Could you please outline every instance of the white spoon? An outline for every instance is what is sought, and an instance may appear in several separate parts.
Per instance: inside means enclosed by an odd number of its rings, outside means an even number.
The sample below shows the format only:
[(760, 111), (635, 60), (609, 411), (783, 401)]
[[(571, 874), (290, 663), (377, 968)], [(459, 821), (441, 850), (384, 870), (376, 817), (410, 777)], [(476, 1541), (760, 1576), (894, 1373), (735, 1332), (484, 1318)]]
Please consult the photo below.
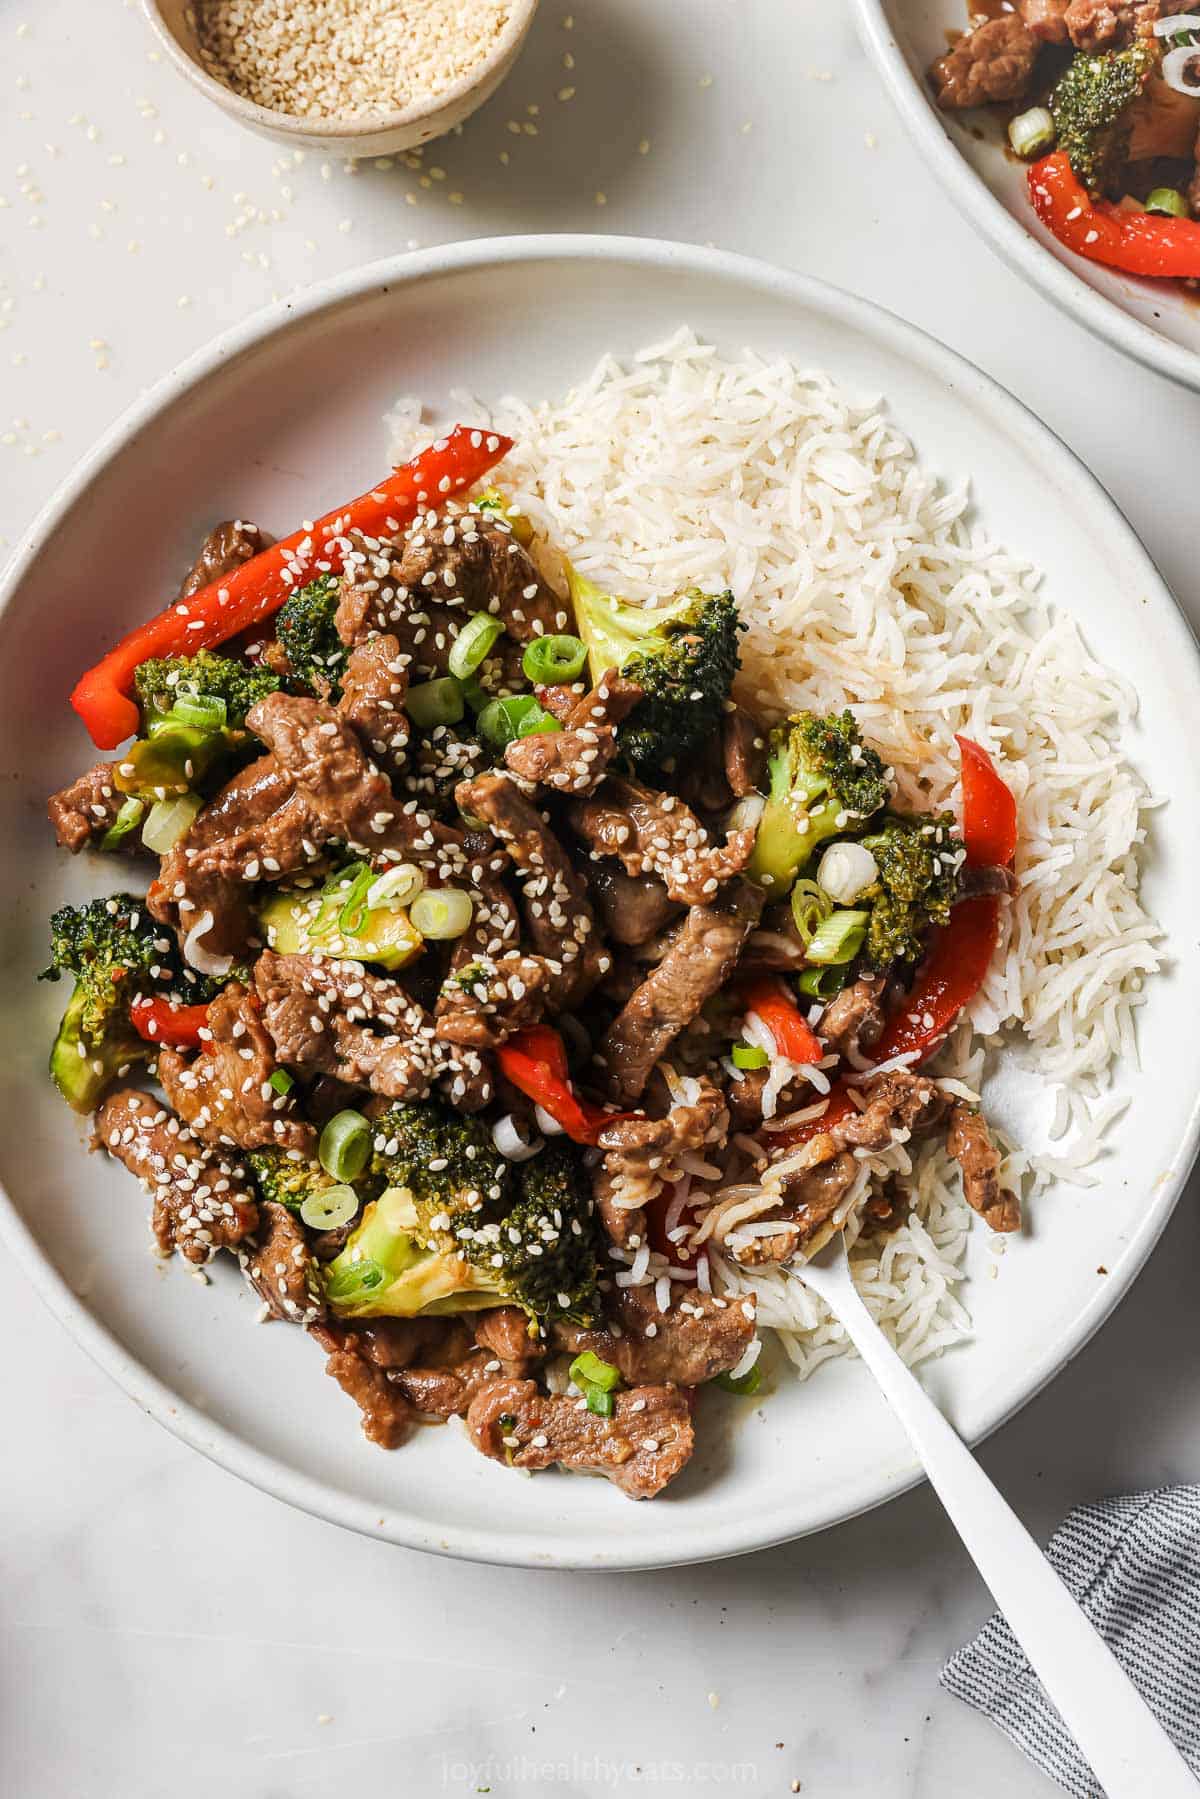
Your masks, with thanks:
[(853, 1283), (841, 1235), (815, 1261), (786, 1269), (825, 1301), (840, 1322), (887, 1398), (977, 1568), (1047, 1692), (1110, 1799), (1196, 1799), (1198, 1784), (1157, 1720), (1020, 1521), (873, 1321)]

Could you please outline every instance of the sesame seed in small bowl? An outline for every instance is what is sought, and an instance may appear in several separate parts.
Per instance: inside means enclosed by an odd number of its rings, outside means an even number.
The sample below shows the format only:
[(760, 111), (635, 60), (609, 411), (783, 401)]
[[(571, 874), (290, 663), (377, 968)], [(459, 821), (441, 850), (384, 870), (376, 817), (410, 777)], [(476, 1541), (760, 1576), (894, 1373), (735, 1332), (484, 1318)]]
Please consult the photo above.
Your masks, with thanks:
[(490, 97), (515, 63), (539, 0), (143, 0), (144, 10), (173, 64), (206, 96), (248, 127), (290, 144), (360, 156), (382, 155), (423, 144), (455, 128)]

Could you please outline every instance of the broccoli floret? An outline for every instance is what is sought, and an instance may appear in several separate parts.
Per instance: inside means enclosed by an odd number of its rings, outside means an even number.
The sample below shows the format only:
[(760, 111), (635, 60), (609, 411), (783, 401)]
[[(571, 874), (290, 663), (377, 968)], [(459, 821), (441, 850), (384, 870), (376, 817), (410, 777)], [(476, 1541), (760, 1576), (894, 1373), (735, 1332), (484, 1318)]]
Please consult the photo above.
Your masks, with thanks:
[(909, 817), (888, 816), (881, 830), (860, 840), (875, 858), (879, 871), (878, 880), (859, 903), (870, 902), (870, 917), (864, 951), (866, 962), (877, 971), (884, 971), (896, 962), (917, 963), (924, 952), (928, 929), (948, 923), (965, 854), (950, 812)]
[(263, 698), (281, 686), (280, 678), (265, 666), (256, 666), (204, 650), (193, 656), (148, 659), (135, 670), (134, 682), (143, 714), (143, 727), (148, 733), (161, 724), (181, 698), (218, 699), (225, 703), (225, 724), (232, 730), (243, 731), (247, 712)]
[(339, 636), (335, 622), (340, 586), (337, 576), (325, 575), (317, 578), (293, 594), (282, 607), (276, 621), (277, 636), (286, 653), (291, 670), (290, 685), (304, 691), (335, 698), (339, 696), (349, 652)]
[(51, 1051), (50, 1072), (63, 1097), (79, 1113), (93, 1110), (106, 1086), (130, 1065), (150, 1059), (154, 1047), (139, 1037), (129, 1020), (129, 999), (161, 980), (171, 947), (160, 936), (139, 895), (118, 894), (79, 906), (61, 908), (51, 919), (51, 964), (39, 978), (57, 981), (67, 971), (76, 983)]
[(773, 898), (786, 894), (824, 840), (852, 830), (887, 804), (888, 776), (878, 753), (863, 744), (856, 722), (848, 709), (838, 717), (799, 713), (771, 732), (769, 747), (769, 790), (747, 875), (768, 889)]
[(317, 1161), (294, 1157), (291, 1153), (278, 1149), (268, 1148), (248, 1152), (246, 1158), (252, 1170), (260, 1196), (298, 1213), (306, 1200), (320, 1195), (332, 1188), (353, 1187), (359, 1196), (360, 1202), (377, 1198), (385, 1183), (369, 1171), (352, 1182), (335, 1180)]
[(557, 1143), (517, 1169), (497, 1153), (486, 1123), (431, 1105), (398, 1105), (377, 1122), (372, 1174), (387, 1179), (387, 1189), (365, 1211), (360, 1225), (326, 1272), (326, 1297), (339, 1316), (409, 1316), (470, 1311), (508, 1304), (521, 1305), (533, 1319), (572, 1318), (584, 1323), (594, 1315), (597, 1251), (591, 1199), (573, 1150)]
[(717, 732), (740, 660), (738, 640), (743, 627), (731, 593), (710, 595), (693, 588), (664, 607), (644, 608), (612, 597), (572, 570), (569, 579), (577, 627), (587, 647), (593, 681), (614, 666), (644, 689), (644, 697), (618, 731), (619, 748), (641, 774), (659, 773), (698, 749)]
[(1077, 53), (1050, 95), (1049, 108), (1055, 123), (1059, 148), (1066, 153), (1077, 178), (1093, 195), (1103, 194), (1118, 167), (1126, 158), (1129, 132), (1125, 112), (1143, 90), (1159, 59), (1156, 47), (1139, 40), (1124, 49), (1095, 55)]

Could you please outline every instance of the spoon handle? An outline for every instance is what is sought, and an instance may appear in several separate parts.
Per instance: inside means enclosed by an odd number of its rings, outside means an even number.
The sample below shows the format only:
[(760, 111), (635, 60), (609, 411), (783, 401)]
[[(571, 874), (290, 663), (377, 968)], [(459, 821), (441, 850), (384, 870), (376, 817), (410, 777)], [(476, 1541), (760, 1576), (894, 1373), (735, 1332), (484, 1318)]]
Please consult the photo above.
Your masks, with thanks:
[(822, 1281), (822, 1289), (901, 1422), (932, 1484), (996, 1602), (1109, 1799), (1196, 1799), (1198, 1784), (1153, 1714), (1009, 1505), (875, 1324), (845, 1271), (834, 1295)]

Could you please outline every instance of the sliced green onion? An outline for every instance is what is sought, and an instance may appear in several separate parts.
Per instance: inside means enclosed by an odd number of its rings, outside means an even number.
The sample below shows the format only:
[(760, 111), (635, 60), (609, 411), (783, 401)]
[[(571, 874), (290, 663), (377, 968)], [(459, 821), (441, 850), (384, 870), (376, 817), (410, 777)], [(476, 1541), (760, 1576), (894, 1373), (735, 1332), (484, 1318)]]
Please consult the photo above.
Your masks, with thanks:
[(1039, 106), (1030, 109), (1018, 115), (1011, 120), (1008, 127), (1008, 135), (1011, 146), (1015, 153), (1024, 160), (1033, 160), (1041, 156), (1056, 143), (1057, 131), (1053, 117), (1047, 109)]
[(613, 1393), (589, 1383), (583, 1390), (587, 1411), (605, 1418), (613, 1416), (615, 1405)]
[(796, 929), (803, 943), (807, 946), (820, 926), (830, 915), (833, 909), (833, 903), (815, 881), (806, 878), (795, 881), (791, 896), (791, 909)]
[(449, 651), (448, 664), (450, 674), (463, 681), (473, 674), (487, 656), (503, 630), (503, 625), (498, 619), (488, 613), (475, 613), (462, 628)]
[(350, 1222), (357, 1214), (359, 1207), (359, 1198), (353, 1187), (345, 1184), (339, 1184), (309, 1195), (300, 1205), (300, 1216), (303, 1222), (311, 1228), (318, 1230), (333, 1229)]
[(437, 726), (457, 723), (464, 717), (465, 708), (462, 691), (454, 677), (446, 676), (410, 688), (405, 699), (405, 707), (412, 723), (422, 730)]
[(137, 828), (145, 812), (145, 803), (142, 799), (131, 797), (124, 800), (114, 818), (113, 822), (101, 838), (99, 847), (105, 851), (114, 849)]
[(284, 1097), (291, 1091), (295, 1084), (295, 1078), (285, 1069), (280, 1068), (275, 1070), (269, 1078), (269, 1084), (276, 1094)]
[(732, 1047), (731, 1058), (736, 1068), (747, 1071), (760, 1069), (767, 1066), (770, 1059), (766, 1051), (759, 1047), (739, 1042)]
[(352, 1181), (362, 1173), (370, 1156), (372, 1145), (372, 1131), (370, 1123), (362, 1113), (348, 1109), (337, 1114), (325, 1125), (319, 1141), (318, 1156), (322, 1167), (336, 1181)]
[(807, 945), (806, 956), (809, 961), (818, 965), (848, 963), (858, 954), (864, 940), (869, 916), (868, 912), (856, 910), (837, 910), (821, 923)]
[(425, 884), (425, 878), (421, 869), (414, 864), (399, 864), (389, 868), (374, 881), (366, 894), (366, 904), (370, 910), (385, 906), (394, 909), (401, 909), (419, 894)]
[(435, 941), (455, 939), (462, 936), (470, 926), (473, 914), (473, 903), (469, 894), (455, 888), (442, 888), (422, 891), (410, 906), (409, 916), (413, 927), (424, 938)]
[(571, 1362), (569, 1369), (569, 1378), (582, 1388), (586, 1383), (597, 1387), (609, 1393), (619, 1385), (621, 1377), (619, 1369), (603, 1360), (590, 1351), (584, 1351)]
[(1160, 187), (1151, 191), (1146, 200), (1146, 211), (1153, 213), (1185, 218), (1190, 217), (1190, 209), (1184, 196), (1179, 190), (1168, 187)]
[(185, 793), (177, 797), (157, 800), (151, 808), (143, 828), (142, 837), (145, 847), (156, 854), (166, 855), (185, 834), (201, 809), (203, 802), (197, 794)]
[(462, 694), (471, 711), (477, 715), (481, 713), (493, 699), (494, 695), (483, 685), (477, 675), (471, 675), (459, 682)]
[(797, 976), (796, 985), (801, 992), (808, 996), (825, 1000), (832, 998), (847, 984), (851, 972), (848, 965), (832, 965), (806, 969)]
[(762, 1374), (760, 1365), (757, 1361), (743, 1376), (735, 1376), (730, 1373), (723, 1373), (715, 1377), (714, 1384), (724, 1391), (741, 1396), (750, 1396), (758, 1391), (762, 1383)]
[(587, 648), (579, 638), (569, 635), (549, 635), (533, 639), (525, 649), (522, 660), (523, 673), (532, 684), (546, 686), (572, 682), (582, 674), (587, 662)]
[(511, 742), (532, 734), (550, 733), (562, 729), (559, 721), (543, 708), (533, 695), (519, 695), (492, 701), (479, 715), (478, 728), (481, 739), (494, 751), (500, 752)]
[(364, 1292), (372, 1291), (384, 1283), (386, 1276), (384, 1268), (372, 1259), (365, 1257), (358, 1261), (337, 1266), (345, 1260), (340, 1256), (324, 1276), (325, 1295), (331, 1302), (347, 1304), (359, 1299)]
[(366, 925), (369, 907), (367, 895), (376, 877), (367, 863), (355, 863), (342, 870), (337, 878), (338, 890), (346, 892), (346, 897), (338, 915), (338, 926), (343, 935), (358, 936)]

